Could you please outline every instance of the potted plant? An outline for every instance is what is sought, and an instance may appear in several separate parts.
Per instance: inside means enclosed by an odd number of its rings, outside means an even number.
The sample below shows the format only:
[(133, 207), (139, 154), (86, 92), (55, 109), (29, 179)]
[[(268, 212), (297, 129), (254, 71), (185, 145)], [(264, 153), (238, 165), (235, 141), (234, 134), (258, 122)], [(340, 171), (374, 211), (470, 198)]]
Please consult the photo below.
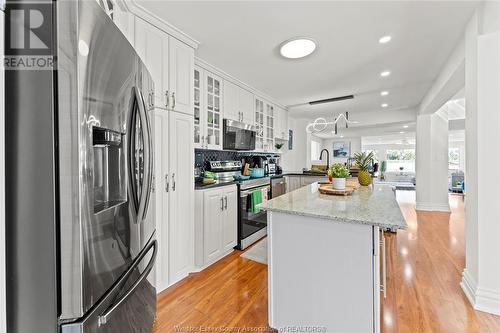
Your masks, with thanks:
[(374, 154), (373, 152), (369, 152), (369, 153), (364, 152), (362, 153), (356, 153), (354, 156), (356, 163), (356, 164), (360, 170), (358, 174), (358, 180), (361, 186), (367, 186), (371, 184), (372, 183), (372, 179), (371, 175), (368, 171), (369, 168), (373, 162), (374, 158)]
[(328, 175), (332, 180), (332, 187), (335, 189), (340, 190), (344, 190), (346, 186), (346, 178), (349, 177), (349, 172), (346, 166), (340, 163), (336, 163), (332, 165), (328, 171)]
[(381, 162), (380, 171), (380, 178), (381, 180), (385, 180), (385, 174), (387, 167), (387, 161), (385, 160)]

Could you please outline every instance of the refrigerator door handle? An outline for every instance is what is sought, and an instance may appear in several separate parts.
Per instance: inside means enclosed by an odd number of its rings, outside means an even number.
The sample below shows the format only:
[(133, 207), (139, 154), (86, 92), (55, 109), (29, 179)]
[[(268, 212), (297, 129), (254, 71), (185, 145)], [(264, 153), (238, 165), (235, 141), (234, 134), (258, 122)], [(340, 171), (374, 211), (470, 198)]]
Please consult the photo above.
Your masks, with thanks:
[[(132, 295), (135, 290), (148, 275), (151, 271), (154, 265), (157, 253), (157, 240), (154, 240), (143, 252), (141, 256), (137, 258), (134, 264), (130, 267), (129, 272), (132, 272), (140, 263), (149, 251), (153, 248), (153, 253), (151, 258), (148, 264), (143, 272), (133, 285), (112, 305), (102, 314), (98, 318), (98, 325), (99, 327), (106, 324), (108, 320), (111, 315), (122, 303), (126, 301), (128, 297)], [(126, 280), (130, 274), (125, 274), (121, 280)], [(123, 281), (119, 281), (120, 283)]]
[(141, 195), (139, 203), (138, 214), (138, 220), (141, 219), (141, 223), (145, 219), (147, 214), (150, 195), (150, 191), (152, 183), (152, 155), (151, 130), (149, 125), (148, 116), (146, 112), (145, 103), (142, 94), (138, 88), (134, 86), (134, 90), (136, 95), (140, 118), (143, 129), (142, 132), (144, 144), (144, 176), (143, 187), (141, 191)]

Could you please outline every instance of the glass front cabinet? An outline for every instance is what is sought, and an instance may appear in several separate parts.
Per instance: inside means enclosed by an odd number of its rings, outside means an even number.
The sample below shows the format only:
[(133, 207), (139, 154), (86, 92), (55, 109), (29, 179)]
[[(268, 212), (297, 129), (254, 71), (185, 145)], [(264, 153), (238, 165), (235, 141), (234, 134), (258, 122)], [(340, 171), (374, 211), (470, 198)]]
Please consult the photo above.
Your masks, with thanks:
[(221, 108), (222, 90), (222, 80), (218, 77), (200, 67), (195, 66), (194, 75), (194, 144), (195, 148), (213, 149), (222, 150), (222, 112)]
[(275, 116), (274, 105), (256, 96), (255, 101), (255, 125), (257, 133), (256, 138), (256, 150), (261, 151), (274, 151), (274, 122)]

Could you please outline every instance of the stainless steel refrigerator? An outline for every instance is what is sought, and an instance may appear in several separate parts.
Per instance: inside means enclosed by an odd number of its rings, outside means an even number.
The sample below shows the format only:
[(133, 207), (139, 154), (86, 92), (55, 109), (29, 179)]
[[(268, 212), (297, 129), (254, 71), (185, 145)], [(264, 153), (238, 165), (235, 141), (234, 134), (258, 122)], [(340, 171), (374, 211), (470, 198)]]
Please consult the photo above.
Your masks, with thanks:
[[(97, 1), (49, 1), (50, 8), (43, 11), (43, 22), (50, 25), (39, 31), (39, 38), (49, 46), (56, 61), (54, 69), (6, 70), (6, 217), (7, 313), (8, 332), (150, 332), (156, 311), (156, 293), (152, 271), (157, 250), (152, 209), (148, 209), (152, 193), (153, 156), (150, 113), (154, 96), (151, 76), (130, 44), (96, 2)], [(6, 16), (13, 15), (12, 10), (24, 10), (29, 20), (34, 3), (30, 1), (7, 5)], [(9, 49), (9, 56), (15, 56), (18, 51)], [(19, 57), (27, 50), (19, 50)]]

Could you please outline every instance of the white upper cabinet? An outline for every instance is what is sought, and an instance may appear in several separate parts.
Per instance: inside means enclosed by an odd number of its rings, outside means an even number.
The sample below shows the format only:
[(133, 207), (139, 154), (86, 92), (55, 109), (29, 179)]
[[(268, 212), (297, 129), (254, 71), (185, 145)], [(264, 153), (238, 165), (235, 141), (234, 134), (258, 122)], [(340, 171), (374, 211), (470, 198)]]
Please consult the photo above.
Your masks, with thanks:
[(254, 122), (256, 129), (256, 139), (255, 150), (263, 150), (265, 143), (265, 127), (264, 123), (265, 121), (265, 117), (264, 113), (265, 111), (264, 101), (256, 96), (254, 100), (255, 101), (254, 106)]
[(224, 84), (224, 118), (225, 118), (251, 124), (253, 123), (253, 94), (237, 85), (225, 79)]
[(275, 113), (275, 109), (274, 105), (266, 101), (265, 106), (265, 115), (266, 119), (265, 124), (265, 145), (264, 149), (267, 151), (271, 151), (274, 150), (274, 135)]
[(193, 91), (194, 59), (194, 50), (190, 47), (174, 38), (170, 38), (169, 41), (169, 85), (168, 89), (170, 92), (169, 108), (176, 111), (192, 115)]
[(251, 124), (253, 123), (253, 113), (254, 97), (253, 93), (250, 92), (244, 89), (240, 88), (238, 91), (238, 102), (239, 110), (241, 111), (242, 115), (242, 120), (244, 123)]
[(200, 67), (195, 66), (193, 79), (194, 83), (193, 87), (194, 97), (193, 111), (194, 115), (194, 142), (195, 148), (222, 150), (222, 99), (223, 95), (222, 88), (222, 81), (219, 77)]
[(139, 55), (145, 63), (155, 82), (155, 106), (188, 114), (192, 114), (193, 87), (194, 50), (190, 47), (165, 33), (161, 30), (141, 19), (137, 17), (135, 19), (135, 48)]
[(276, 138), (283, 140), (288, 140), (288, 111), (282, 108), (278, 107), (276, 107), (275, 130), (274, 129), (275, 137)]
[(135, 47), (136, 51), (146, 65), (153, 79), (155, 87), (155, 105), (162, 105), (164, 87), (168, 87), (168, 76), (164, 74), (168, 72), (168, 61), (163, 61), (166, 57), (168, 60), (168, 48), (169, 36), (159, 29), (146, 22), (141, 19), (136, 17), (135, 20)]
[(224, 103), (223, 101), (224, 109), (224, 118), (225, 118), (237, 121), (242, 121), (242, 117), (241, 112), (239, 109), (238, 101), (239, 87), (229, 81), (225, 80), (224, 83)]

